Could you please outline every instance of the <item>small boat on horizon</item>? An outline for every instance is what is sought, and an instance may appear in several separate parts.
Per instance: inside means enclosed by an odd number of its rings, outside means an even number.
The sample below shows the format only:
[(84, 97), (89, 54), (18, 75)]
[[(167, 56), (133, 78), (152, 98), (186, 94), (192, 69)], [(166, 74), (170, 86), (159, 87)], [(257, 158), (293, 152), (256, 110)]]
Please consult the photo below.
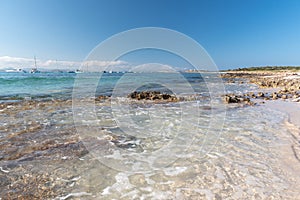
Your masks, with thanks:
[(71, 73), (82, 73), (84, 72), (79, 69), (74, 70), (76, 71), (73, 70), (69, 71), (66, 72)]
[(40, 72), (37, 68), (36, 62), (36, 58), (34, 55), (34, 62), (35, 66), (34, 64), (35, 67), (30, 70), (30, 73), (40, 73)]
[(75, 73), (82, 73), (84, 72), (79, 69), (77, 69), (76, 68)]
[(40, 73), (39, 69), (38, 71), (37, 68), (32, 68), (30, 72), (31, 73)]
[(26, 73), (26, 71), (20, 68), (16, 69), (9, 69), (5, 70), (5, 72), (12, 73)]

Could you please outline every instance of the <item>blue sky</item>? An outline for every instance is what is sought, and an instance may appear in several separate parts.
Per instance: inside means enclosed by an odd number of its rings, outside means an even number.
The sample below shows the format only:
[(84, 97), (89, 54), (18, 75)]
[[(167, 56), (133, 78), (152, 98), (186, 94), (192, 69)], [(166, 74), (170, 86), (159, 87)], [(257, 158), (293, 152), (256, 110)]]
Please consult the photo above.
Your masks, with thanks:
[(254, 66), (275, 65), (300, 65), (300, 1), (296, 0), (211, 0), (204, 1), (146, 0), (21, 0), (0, 0), (0, 58), (6, 56), (4, 60), (9, 58), (32, 59), (35, 54), (41, 60), (80, 61), (84, 59), (92, 49), (102, 41), (115, 34), (129, 29), (148, 26), (169, 28), (183, 33), (191, 37), (201, 44), (211, 56), (220, 69)]

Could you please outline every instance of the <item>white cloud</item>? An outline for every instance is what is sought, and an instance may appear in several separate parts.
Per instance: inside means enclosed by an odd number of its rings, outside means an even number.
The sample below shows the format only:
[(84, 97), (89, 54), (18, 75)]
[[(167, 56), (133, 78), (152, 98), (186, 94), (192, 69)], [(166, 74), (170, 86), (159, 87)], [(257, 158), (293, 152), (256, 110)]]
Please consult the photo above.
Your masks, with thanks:
[(156, 63), (145, 63), (147, 64), (142, 64), (134, 67), (130, 69), (130, 71), (135, 72), (147, 72), (151, 73), (152, 72), (164, 72), (173, 73), (179, 70), (176, 68), (172, 66), (164, 64)]
[[(41, 69), (54, 70), (52, 69), (67, 70), (73, 70), (80, 69), (84, 71), (121, 71), (144, 72), (174, 72), (180, 70), (179, 68), (169, 65), (157, 63), (149, 63), (138, 65), (134, 65), (130, 63), (123, 61), (118, 60), (116, 61), (87, 60), (82, 62), (76, 61), (52, 60), (43, 60), (37, 59), (37, 68), (41, 70)], [(6, 69), (10, 68), (17, 69), (19, 68), (27, 70), (34, 67), (34, 58), (25, 58), (5, 56), (0, 57), (0, 69)]]
[(7, 56), (3, 56), (1, 57), (0, 58), (0, 68), (17, 68), (30, 65), (34, 65), (33, 60), (33, 59), (24, 58), (12, 57)]
[(1, 58), (0, 56), (0, 61), (3, 62), (15, 62), (19, 63), (24, 62), (28, 62), (32, 61), (32, 59), (24, 58), (14, 57), (6, 56), (2, 56)]
[[(122, 69), (127, 69), (129, 64), (127, 62), (121, 61), (106, 61), (92, 60), (81, 62), (77, 61), (73, 61), (51, 60), (47, 60), (45, 61), (37, 59), (36, 61), (37, 63), (37, 67), (39, 68), (50, 69), (63, 69), (74, 70), (80, 68), (88, 69), (88, 70), (92, 71), (106, 69), (106, 70), (110, 70), (114, 69), (115, 70), (119, 68)], [(0, 69), (11, 68), (20, 68), (25, 69), (34, 67), (34, 59), (32, 58), (19, 58), (21, 57), (0, 56)]]

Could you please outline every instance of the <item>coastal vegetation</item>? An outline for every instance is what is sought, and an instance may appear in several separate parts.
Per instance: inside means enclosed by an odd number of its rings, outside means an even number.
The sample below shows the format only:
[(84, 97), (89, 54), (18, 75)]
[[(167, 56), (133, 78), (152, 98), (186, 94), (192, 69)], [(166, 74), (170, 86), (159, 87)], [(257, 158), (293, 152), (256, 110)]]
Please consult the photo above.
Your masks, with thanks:
[(225, 70), (223, 71), (277, 71), (288, 70), (295, 71), (300, 70), (300, 66), (261, 66), (257, 67), (249, 67), (233, 69)]

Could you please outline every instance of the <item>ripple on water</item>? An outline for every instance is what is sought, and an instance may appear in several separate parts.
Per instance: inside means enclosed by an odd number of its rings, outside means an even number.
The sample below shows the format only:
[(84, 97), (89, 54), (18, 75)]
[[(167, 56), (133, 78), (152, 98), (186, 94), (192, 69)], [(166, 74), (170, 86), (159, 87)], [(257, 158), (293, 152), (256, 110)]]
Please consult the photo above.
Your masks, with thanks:
[[(131, 187), (127, 188), (119, 186), (120, 180), (105, 189), (100, 197), (114, 198), (121, 197), (125, 199), (136, 198), (158, 198), (187, 199), (185, 198), (194, 199), (205, 198), (209, 199), (220, 198), (246, 199), (252, 197), (257, 199), (276, 198), (290, 198), (294, 191), (290, 191), (290, 178), (286, 176), (280, 167), (277, 148), (280, 143), (280, 139), (286, 131), (282, 124), (282, 120), (286, 117), (282, 114), (258, 107), (256, 108), (248, 107), (250, 108), (234, 109), (228, 111), (224, 126), (224, 130), (216, 147), (207, 155), (206, 159), (200, 158), (196, 151), (199, 144), (200, 140), (195, 140), (186, 153), (188, 156), (183, 159), (179, 159), (169, 167), (142, 173), (138, 180), (132, 183), (130, 178), (132, 174), (121, 173), (123, 180)], [(190, 127), (189, 132), (194, 130)]]
[[(99, 149), (99, 156), (109, 156), (116, 161), (115, 165), (123, 164), (124, 169), (129, 166), (128, 171), (124, 170), (120, 171), (107, 167), (108, 163), (100, 163), (97, 156), (84, 153), (83, 145), (77, 143), (76, 131), (72, 124), (72, 111), (70, 103), (47, 103), (43, 106), (30, 105), (23, 107), (14, 106), (2, 111), (0, 116), (2, 125), (0, 141), (1, 149), (1, 156), (8, 146), (12, 151), (17, 149), (24, 150), (25, 157), (21, 157), (23, 168), (18, 165), (20, 160), (15, 160), (16, 164), (14, 168), (8, 168), (10, 160), (1, 160), (1, 167), (8, 171), (7, 175), (14, 178), (23, 173), (33, 174), (31, 165), (35, 167), (33, 172), (47, 171), (49, 177), (54, 178), (60, 177), (66, 180), (71, 180), (75, 177), (82, 177), (69, 183), (54, 182), (58, 185), (63, 186), (59, 193), (62, 198), (78, 194), (92, 194), (83, 197), (87, 199), (161, 199), (219, 199), (247, 199), (251, 197), (258, 199), (274, 198), (279, 199), (293, 199), (298, 192), (291, 189), (300, 187), (291, 187), (293, 183), (280, 166), (280, 161), (278, 157), (278, 147), (283, 144), (282, 137), (288, 131), (281, 125), (286, 116), (259, 106), (255, 107), (237, 108), (228, 109), (226, 115), (222, 133), (209, 138), (208, 133), (215, 133), (217, 124), (210, 124), (212, 118), (223, 114), (221, 109), (207, 109), (207, 105), (201, 109), (186, 109), (189, 103), (182, 104), (133, 106), (123, 115), (118, 108), (114, 114), (106, 102), (96, 106), (98, 120), (88, 125), (86, 130), (90, 133), (89, 137), (84, 138), (91, 148)], [(40, 156), (25, 160), (31, 156), (28, 146), (36, 146)], [(158, 152), (164, 146), (168, 146), (162, 156), (158, 153), (154, 158), (152, 152)], [(203, 145), (203, 141), (215, 148), (208, 153)], [(167, 165), (162, 165), (168, 155), (173, 161)], [(197, 102), (192, 102), (192, 108), (197, 108)], [(131, 127), (119, 126), (124, 124), (129, 123)], [(50, 148), (44, 150), (40, 147), (44, 145)], [(41, 129), (29, 129), (38, 125)], [(99, 132), (95, 132), (94, 126), (98, 128)], [(15, 139), (7, 140), (8, 136)], [(27, 143), (20, 143), (26, 139)], [(9, 113), (8, 118), (4, 113)], [(132, 168), (139, 169), (135, 172)], [(39, 164), (33, 165), (33, 161)]]

